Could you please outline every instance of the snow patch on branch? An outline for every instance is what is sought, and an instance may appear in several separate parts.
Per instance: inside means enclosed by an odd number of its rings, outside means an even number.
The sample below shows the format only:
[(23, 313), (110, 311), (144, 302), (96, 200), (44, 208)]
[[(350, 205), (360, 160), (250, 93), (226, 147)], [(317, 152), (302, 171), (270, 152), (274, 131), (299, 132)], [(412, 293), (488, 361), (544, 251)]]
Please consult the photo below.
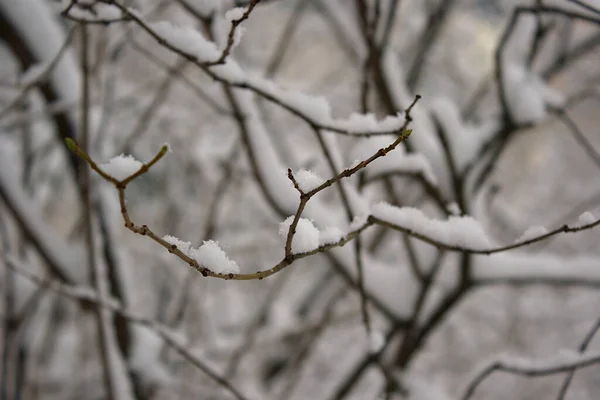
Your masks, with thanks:
[(172, 378), (170, 373), (160, 358), (161, 352), (164, 346), (164, 340), (155, 332), (151, 329), (145, 326), (133, 325), (134, 339), (132, 353), (128, 362), (132, 370), (136, 372), (141, 379), (145, 387), (152, 387), (152, 388), (164, 386), (171, 382)]
[[(301, 253), (311, 251), (319, 247), (320, 241), (320, 231), (314, 226), (313, 222), (305, 218), (299, 218), (296, 229), (292, 242), (292, 249), (294, 253)], [(290, 216), (279, 225), (279, 235), (286, 240), (289, 229), (294, 219), (294, 216)]]
[(253, 77), (248, 77), (246, 82), (249, 87), (254, 88), (275, 102), (298, 113), (311, 121), (315, 124), (327, 129), (344, 131), (351, 134), (374, 133), (381, 133), (397, 131), (403, 126), (405, 118), (399, 113), (394, 116), (388, 116), (379, 120), (371, 113), (365, 114), (353, 113), (346, 118), (337, 119), (332, 116), (332, 108), (329, 102), (323, 96), (315, 96), (297, 91), (287, 89), (280, 86), (274, 82), (258, 76)]
[(199, 62), (204, 62), (216, 60), (220, 57), (221, 53), (214, 42), (207, 40), (201, 32), (191, 27), (184, 27), (176, 26), (166, 20), (152, 23), (148, 26), (167, 43), (178, 50), (189, 55), (196, 57)]
[[(228, 10), (225, 15), (225, 19), (230, 27), (230, 29), (233, 29), (233, 25), (234, 21), (238, 20), (238, 21), (242, 19), (244, 14), (247, 9), (242, 7), (238, 7)], [(242, 37), (245, 32), (245, 27), (238, 25), (235, 30), (233, 37), (232, 49), (238, 46), (241, 41)]]
[[(211, 65), (221, 57), (222, 51), (217, 44), (205, 38), (200, 32), (193, 28), (175, 26), (166, 20), (153, 23), (147, 22), (135, 12), (130, 10), (139, 20), (144, 22), (156, 37), (158, 42), (166, 45), (204, 65), (215, 78), (241, 88), (251, 90), (276, 103), (307, 120), (312, 124), (324, 129), (353, 134), (367, 134), (390, 133), (400, 130), (404, 124), (405, 120), (400, 111), (396, 115), (377, 120), (374, 114), (359, 114), (355, 113), (346, 118), (339, 119), (332, 117), (332, 107), (326, 99), (283, 88), (271, 80), (258, 76), (251, 76), (243, 71), (238, 64), (229, 57), (223, 64)], [(240, 13), (236, 11), (231, 15), (235, 16)]]
[(300, 169), (294, 173), (294, 177), (300, 189), (304, 192), (309, 192), (314, 189), (320, 186), (324, 181), (324, 180), (315, 173), (311, 171), (304, 169)]
[(136, 160), (133, 156), (121, 154), (111, 159), (105, 163), (99, 165), (100, 169), (109, 175), (116, 179), (121, 181), (136, 173), (144, 164), (138, 160)]
[(578, 222), (582, 225), (588, 225), (593, 223), (597, 221), (598, 220), (591, 211), (587, 211), (583, 213), (578, 217)]
[(399, 208), (386, 203), (380, 203), (372, 206), (372, 215), (379, 219), (401, 227), (414, 233), (431, 239), (449, 246), (465, 248), (475, 250), (483, 250), (492, 247), (493, 242), (488, 236), (480, 223), (471, 217), (467, 216), (451, 216), (446, 220), (438, 220), (430, 218), (424, 214), (421, 210), (410, 207), (405, 207)]
[(560, 107), (564, 105), (565, 99), (563, 95), (558, 91), (547, 86), (540, 76), (529, 70), (525, 66), (515, 63), (505, 63), (503, 70), (504, 88), (506, 99), (510, 114), (516, 123), (523, 124), (537, 123), (545, 118), (547, 114), (546, 110), (547, 106), (556, 107)]
[(478, 125), (465, 123), (461, 117), (459, 108), (454, 101), (446, 97), (438, 97), (431, 102), (431, 107), (433, 115), (441, 127), (450, 148), (450, 151), (453, 157), (456, 169), (460, 171), (468, 164), (474, 161), (483, 145), (497, 130), (497, 122), (492, 120), (486, 122)]
[[(60, 50), (66, 38), (64, 31), (50, 3), (42, 0), (13, 1), (9, 0), (2, 0), (0, 4), (0, 13), (12, 23), (36, 60), (43, 63), (53, 59)], [(80, 95), (80, 72), (77, 60), (71, 49), (66, 49), (50, 73), (49, 77), (53, 90), (58, 94), (59, 100), (68, 104), (76, 102)], [(76, 123), (72, 113), (68, 113), (72, 124)]]
[(543, 226), (535, 225), (537, 226), (532, 226), (527, 229), (517, 240), (516, 243), (525, 241), (533, 239), (546, 234), (548, 233), (548, 229)]
[(337, 227), (329, 227), (320, 231), (319, 244), (324, 245), (336, 243), (340, 241), (345, 235), (345, 232), (341, 229)]
[(166, 235), (162, 238), (168, 243), (174, 245), (183, 253), (187, 256), (195, 260), (201, 265), (213, 272), (221, 274), (234, 273), (240, 273), (240, 269), (236, 262), (230, 259), (227, 255), (220, 247), (217, 242), (211, 240), (202, 242), (204, 243), (198, 248), (194, 248), (189, 241), (183, 241), (176, 237), (170, 235)]

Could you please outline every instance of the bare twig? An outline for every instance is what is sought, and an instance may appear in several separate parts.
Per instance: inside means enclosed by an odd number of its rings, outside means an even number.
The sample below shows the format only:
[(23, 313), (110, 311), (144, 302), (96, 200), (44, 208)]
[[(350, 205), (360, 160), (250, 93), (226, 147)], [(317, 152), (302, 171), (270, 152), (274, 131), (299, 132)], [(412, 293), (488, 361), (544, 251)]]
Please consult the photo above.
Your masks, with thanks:
[(279, 40), (273, 53), (265, 69), (265, 77), (273, 77), (279, 69), (282, 61), (288, 49), (290, 49), (290, 42), (301, 21), (303, 16), (304, 16), (308, 6), (312, 0), (298, 0), (293, 11), (292, 11), (289, 19), (285, 26), (283, 33), (279, 36)]
[(467, 386), (461, 398), (463, 400), (469, 400), (473, 395), (478, 387), (488, 376), (497, 371), (501, 371), (522, 376), (531, 377), (543, 376), (566, 372), (570, 372), (591, 365), (600, 363), (600, 354), (592, 354), (588, 356), (582, 356), (578, 359), (559, 362), (549, 362), (548, 365), (520, 365), (519, 361), (513, 362), (510, 360), (501, 359), (492, 363), (488, 366), (480, 371), (475, 377)]
[(566, 0), (573, 3), (574, 3), (587, 10), (600, 15), (600, 8), (595, 7), (588, 3), (580, 0)]
[[(600, 317), (588, 332), (579, 347), (578, 351), (583, 354), (587, 349), (590, 343), (594, 337), (596, 333), (600, 330)], [(567, 375), (561, 386), (557, 400), (564, 400), (575, 373), (575, 371), (573, 368)]]
[(435, 43), (441, 32), (449, 15), (456, 4), (456, 0), (441, 0), (437, 7), (428, 17), (428, 21), (419, 38), (415, 42), (415, 46), (417, 54), (412, 62), (407, 74), (407, 83), (409, 88), (414, 90), (418, 85), (421, 74), (424, 70), (426, 58), (431, 49)]
[[(96, 290), (102, 297), (108, 293), (107, 285), (100, 268), (96, 262), (94, 236), (92, 222), (94, 218), (92, 211), (91, 196), (91, 183), (90, 170), (84, 166), (80, 175), (80, 182), (84, 212), (83, 218), (85, 222), (85, 236), (87, 248), (87, 260), (92, 282)], [(89, 118), (90, 96), (89, 55), (89, 38), (86, 24), (82, 23), (79, 27), (81, 35), (82, 88), (81, 103), (81, 129), (80, 134), (83, 151), (87, 153), (89, 149)], [(117, 400), (118, 394), (114, 380), (108, 342), (110, 329), (104, 310), (97, 306), (95, 311), (98, 327), (98, 337), (100, 354), (102, 359), (103, 376), (107, 400)], [(82, 158), (81, 162), (86, 163)]]
[(557, 110), (557, 114), (572, 134), (575, 139), (589, 157), (592, 162), (600, 169), (600, 155), (594, 148), (592, 144), (585, 136), (581, 131), (574, 120), (570, 117), (565, 109)]

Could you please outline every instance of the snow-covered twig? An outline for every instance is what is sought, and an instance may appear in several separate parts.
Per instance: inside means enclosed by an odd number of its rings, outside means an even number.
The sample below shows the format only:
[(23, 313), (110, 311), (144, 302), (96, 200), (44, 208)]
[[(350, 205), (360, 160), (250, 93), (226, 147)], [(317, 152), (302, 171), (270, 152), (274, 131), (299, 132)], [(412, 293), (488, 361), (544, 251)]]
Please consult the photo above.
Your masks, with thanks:
[(345, 119), (332, 118), (330, 105), (323, 99), (296, 92), (283, 89), (270, 80), (246, 75), (235, 61), (227, 59), (219, 63), (220, 54), (215, 43), (207, 40), (197, 31), (187, 28), (177, 28), (167, 22), (149, 23), (137, 12), (121, 4), (115, 0), (106, 0), (115, 5), (135, 23), (164, 47), (183, 57), (199, 67), (213, 79), (234, 88), (247, 89), (287, 110), (307, 123), (320, 129), (352, 136), (363, 137), (398, 134), (405, 121), (398, 116), (389, 116), (378, 122), (372, 114), (362, 115), (356, 113)]
[(42, 63), (33, 65), (25, 72), (21, 78), (20, 83), (23, 87), (16, 97), (0, 110), (0, 120), (4, 117), (14, 108), (23, 101), (26, 95), (34, 88), (42, 84), (48, 79), (66, 51), (71, 43), (76, 28), (72, 27), (57, 52), (56, 55), (49, 60), (44, 60)]
[(16, 167), (9, 162), (9, 151), (0, 147), (0, 197), (21, 229), (23, 233), (43, 259), (54, 276), (66, 283), (81, 283), (87, 281), (84, 272), (80, 267), (86, 258), (81, 244), (71, 244), (61, 239), (51, 227), (44, 222), (41, 211), (37, 205), (28, 196), (18, 182), (18, 173)]
[(380, 149), (370, 157), (343, 171), (307, 192), (303, 191), (290, 170), (287, 175), (300, 195), (300, 202), (296, 212), (288, 228), (285, 247), (285, 255), (282, 261), (270, 269), (248, 274), (242, 274), (230, 269), (220, 272), (199, 263), (197, 259), (189, 254), (187, 247), (182, 247), (183, 242), (165, 237), (161, 237), (156, 234), (146, 225), (138, 226), (130, 219), (125, 198), (125, 191), (129, 183), (145, 173), (165, 155), (168, 150), (168, 146), (163, 146), (153, 159), (147, 163), (142, 163), (130, 157), (120, 156), (101, 166), (92, 160), (87, 153), (69, 138), (66, 142), (70, 150), (88, 163), (92, 169), (104, 179), (113, 184), (118, 191), (122, 214), (126, 227), (134, 232), (150, 238), (174, 254), (204, 275), (224, 279), (247, 280), (262, 279), (280, 271), (297, 260), (344, 244), (356, 238), (369, 224), (351, 232), (334, 243), (321, 246), (316, 243), (313, 250), (306, 248), (297, 253), (292, 252), (292, 243), (301, 215), (309, 200), (315, 195), (341, 180), (350, 176), (365, 168), (374, 161), (385, 156), (411, 135), (412, 130), (405, 129), (410, 121), (410, 112), (420, 97), (418, 95), (406, 111), (407, 117), (400, 134), (395, 141), (388, 146)]
[(553, 230), (520, 240), (512, 244), (503, 246), (492, 246), (479, 225), (469, 217), (453, 217), (445, 222), (430, 220), (419, 211), (415, 209), (404, 209), (382, 204), (377, 207), (375, 214), (368, 217), (366, 222), (361, 228), (366, 229), (367, 225), (377, 224), (406, 233), (418, 239), (444, 250), (487, 255), (508, 251), (536, 243), (562, 233), (572, 233), (592, 229), (600, 225), (600, 219), (587, 224), (571, 226), (564, 225)]
[(600, 224), (600, 219), (588, 223), (575, 226), (564, 225), (553, 230), (522, 239), (513, 244), (493, 247), (480, 225), (470, 217), (451, 217), (448, 221), (431, 220), (418, 210), (407, 208), (398, 208), (383, 203), (373, 207), (373, 213), (367, 217), (365, 222), (335, 240), (328, 243), (316, 246), (311, 250), (305, 246), (298, 252), (292, 251), (292, 243), (303, 212), (309, 200), (318, 193), (344, 178), (351, 176), (366, 167), (375, 160), (391, 151), (409, 135), (411, 131), (406, 131), (389, 146), (381, 149), (367, 159), (329, 179), (311, 190), (304, 192), (290, 168), (287, 175), (300, 195), (300, 201), (297, 210), (286, 229), (285, 256), (279, 263), (269, 269), (252, 273), (244, 274), (232, 271), (217, 272), (201, 264), (193, 257), (187, 254), (187, 250), (171, 240), (158, 236), (146, 225), (138, 226), (130, 219), (125, 199), (125, 191), (128, 184), (145, 173), (166, 154), (168, 147), (164, 146), (151, 161), (145, 164), (132, 159), (120, 158), (120, 162), (128, 161), (118, 169), (116, 165), (110, 168), (118, 178), (106, 172), (99, 166), (73, 141), (67, 140), (68, 147), (79, 156), (87, 161), (94, 170), (106, 180), (114, 184), (118, 191), (122, 214), (127, 228), (136, 233), (149, 237), (204, 275), (224, 279), (247, 280), (262, 279), (280, 271), (300, 259), (344, 245), (353, 240), (370, 226), (379, 225), (402, 232), (444, 250), (475, 254), (494, 254), (523, 247), (549, 238), (562, 233), (572, 233), (592, 229)]
[(91, 303), (111, 311), (123, 317), (133, 323), (147, 327), (163, 339), (166, 344), (172, 348), (179, 354), (221, 386), (232, 394), (239, 400), (248, 400), (243, 394), (217, 372), (212, 369), (208, 364), (191, 351), (179, 335), (167, 327), (152, 319), (140, 316), (122, 308), (121, 302), (109, 296), (105, 297), (98, 296), (98, 293), (92, 288), (61, 283), (56, 280), (51, 280), (42, 278), (18, 266), (18, 261), (9, 258), (6, 265), (15, 272), (39, 286), (51, 290), (68, 298), (83, 302)]
[(498, 86), (498, 96), (502, 108), (503, 118), (508, 126), (518, 126), (518, 121), (511, 111), (510, 100), (507, 91), (505, 54), (505, 49), (515, 29), (520, 17), (527, 14), (540, 15), (562, 15), (571, 19), (584, 21), (596, 24), (600, 24), (600, 18), (591, 15), (570, 10), (559, 7), (542, 5), (534, 6), (519, 6), (515, 7), (512, 13), (508, 24), (504, 31), (496, 49), (495, 56), (495, 76)]

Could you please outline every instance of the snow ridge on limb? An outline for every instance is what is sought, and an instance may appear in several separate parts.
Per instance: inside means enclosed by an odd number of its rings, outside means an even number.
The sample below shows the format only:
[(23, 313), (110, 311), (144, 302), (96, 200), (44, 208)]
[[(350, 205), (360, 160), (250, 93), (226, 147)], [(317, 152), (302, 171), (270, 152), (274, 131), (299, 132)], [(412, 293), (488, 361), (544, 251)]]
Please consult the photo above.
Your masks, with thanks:
[(17, 181), (18, 174), (16, 168), (9, 162), (10, 158), (4, 147), (0, 145), (0, 197), (9, 208), (21, 227), (34, 245), (42, 257), (48, 264), (53, 273), (63, 281), (69, 283), (87, 283), (87, 271), (80, 266), (85, 265), (85, 253), (81, 243), (66, 243), (43, 222), (43, 218), (33, 200), (23, 192), (22, 187)]
[(131, 20), (162, 45), (189, 60), (201, 68), (215, 80), (237, 88), (246, 89), (284, 108), (308, 123), (321, 129), (342, 134), (357, 136), (367, 136), (398, 134), (406, 120), (400, 115), (388, 116), (378, 121), (373, 114), (352, 114), (347, 118), (333, 118), (331, 110), (331, 106), (325, 99), (284, 88), (272, 81), (261, 77), (248, 75), (231, 57), (221, 57), (225, 53), (220, 53), (216, 44), (204, 37), (201, 33), (190, 27), (178, 27), (166, 21), (151, 23), (147, 21), (136, 11), (117, 2), (110, 2), (120, 9), (127, 18)]

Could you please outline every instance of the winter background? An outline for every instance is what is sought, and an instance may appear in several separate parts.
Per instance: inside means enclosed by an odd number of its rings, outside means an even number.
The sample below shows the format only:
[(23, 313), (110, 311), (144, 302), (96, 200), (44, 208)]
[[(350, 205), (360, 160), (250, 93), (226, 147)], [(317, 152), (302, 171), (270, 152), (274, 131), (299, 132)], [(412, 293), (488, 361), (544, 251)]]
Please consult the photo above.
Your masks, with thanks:
[[(0, 399), (514, 399), (596, 399), (600, 390), (600, 260), (598, 220), (600, 216), (600, 1), (352, 0), (172, 0), (94, 1), (0, 0), (0, 311)], [(416, 93), (422, 96), (410, 112), (412, 135), (384, 157), (310, 198), (292, 242), (293, 253), (301, 253), (329, 244), (376, 218), (379, 222), (363, 231), (357, 241), (300, 259), (266, 279), (246, 281), (205, 277), (154, 241), (124, 228), (117, 188), (94, 172), (86, 179), (87, 164), (66, 149), (65, 138), (87, 143), (88, 154), (106, 173), (121, 181), (168, 144), (169, 150), (159, 162), (127, 186), (127, 208), (134, 223), (148, 227), (214, 273), (266, 271), (283, 259), (288, 229), (301, 197), (285, 174), (289, 167), (305, 192), (394, 142)], [(250, 2), (251, 12), (232, 36), (236, 40), (223, 65), (210, 65), (222, 55), (233, 23), (246, 12)], [(490, 374), (469, 395), (468, 388), (489, 365), (514, 370)], [(475, 253), (531, 240), (535, 243), (490, 255)], [(587, 228), (537, 239), (562, 226)], [(83, 50), (88, 54), (87, 69), (82, 68)], [(360, 135), (392, 131), (387, 135), (365, 137)]]

